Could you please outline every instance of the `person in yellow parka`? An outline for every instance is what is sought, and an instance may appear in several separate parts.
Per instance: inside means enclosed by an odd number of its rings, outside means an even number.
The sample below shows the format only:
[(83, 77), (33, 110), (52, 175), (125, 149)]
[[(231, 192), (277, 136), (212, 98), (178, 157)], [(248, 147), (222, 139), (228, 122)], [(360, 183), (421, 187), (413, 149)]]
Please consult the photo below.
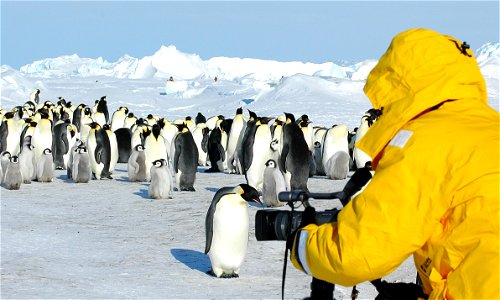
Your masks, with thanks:
[(412, 254), (423, 285), (423, 292), (431, 299), (500, 299), (499, 224), (500, 220), (499, 205), (499, 153), (500, 114), (488, 105), (485, 82), (472, 51), (466, 43), (449, 36), (425, 29), (411, 29), (395, 36), (388, 49), (368, 76), (364, 89), (374, 108), (382, 110), (382, 115), (358, 143), (358, 147), (373, 158), (372, 167), (375, 171), (374, 176), (363, 191), (352, 199), (341, 211), (336, 222), (320, 225), (310, 224), (298, 230), (293, 245), (291, 259), (295, 267), (327, 282), (348, 286), (384, 277), (393, 271)]

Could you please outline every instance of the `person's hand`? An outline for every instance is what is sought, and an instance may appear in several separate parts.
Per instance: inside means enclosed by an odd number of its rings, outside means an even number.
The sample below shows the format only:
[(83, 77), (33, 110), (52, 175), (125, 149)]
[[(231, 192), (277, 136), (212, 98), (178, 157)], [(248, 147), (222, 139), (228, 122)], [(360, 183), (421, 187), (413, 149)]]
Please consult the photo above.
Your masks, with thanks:
[(316, 224), (316, 220), (315, 218), (316, 212), (314, 207), (310, 206), (306, 207), (306, 208), (302, 214), (302, 219), (298, 229), (294, 231), (288, 236), (286, 244), (286, 247), (291, 250), (293, 248), (293, 244), (297, 233), (300, 229), (310, 224)]

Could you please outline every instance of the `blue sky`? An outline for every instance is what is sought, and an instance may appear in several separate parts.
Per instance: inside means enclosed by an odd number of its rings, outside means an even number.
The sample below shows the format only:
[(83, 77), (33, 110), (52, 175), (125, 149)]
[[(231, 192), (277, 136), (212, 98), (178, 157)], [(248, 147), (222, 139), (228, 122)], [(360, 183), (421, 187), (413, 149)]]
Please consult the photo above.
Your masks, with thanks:
[(372, 58), (377, 60), (386, 49), (394, 35), (409, 28), (424, 27), (454, 36), (468, 42), (474, 50), (487, 42), (499, 42), (499, 1), (384, 1), (272, 1), (225, 1), (221, 2), (205, 1), (106, 1), (23, 1), (1, 0), (1, 65), (6, 64), (16, 68), (40, 59), (77, 53), (80, 57), (96, 58), (100, 56), (112, 63), (125, 54), (139, 58), (153, 54), (163, 45), (175, 45), (181, 52), (198, 54), (203, 59), (219, 56), (322, 63), (339, 60), (358, 61)]

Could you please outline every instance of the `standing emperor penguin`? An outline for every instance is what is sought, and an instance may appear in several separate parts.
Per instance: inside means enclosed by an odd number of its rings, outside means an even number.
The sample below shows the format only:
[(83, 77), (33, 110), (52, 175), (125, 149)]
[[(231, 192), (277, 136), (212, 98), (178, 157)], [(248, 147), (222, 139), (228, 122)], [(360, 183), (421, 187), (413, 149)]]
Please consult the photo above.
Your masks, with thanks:
[(76, 127), (67, 120), (66, 122), (60, 123), (54, 126), (53, 131), (53, 141), (52, 145), (54, 160), (55, 169), (59, 170), (66, 169), (69, 157), (70, 150), (73, 146), (77, 138), (76, 133)]
[(206, 166), (207, 164), (208, 152), (208, 146), (209, 130), (205, 123), (198, 123), (195, 128), (193, 132), (193, 137), (195, 141), (198, 151), (199, 156), (198, 157), (198, 165), (202, 166)]
[(130, 156), (128, 160), (128, 171), (129, 181), (137, 181), (141, 182), (146, 180), (146, 172), (145, 155), (144, 148), (141, 143), (134, 147)]
[(31, 93), (29, 98), (29, 102), (31, 102), (36, 108), (36, 105), (38, 105), (40, 101), (40, 89), (37, 89)]
[(249, 223), (248, 206), (248, 202), (252, 201), (260, 204), (259, 195), (256, 189), (246, 184), (241, 184), (235, 187), (223, 187), (216, 192), (206, 215), (206, 242), (205, 253), (209, 256), (212, 268), (211, 273), (217, 277), (228, 278), (239, 277), (239, 271), (247, 252)]
[(149, 196), (153, 199), (172, 199), (172, 193), (173, 181), (170, 170), (167, 160), (164, 159), (154, 160), (150, 169), (151, 182), (150, 183), (148, 192)]
[(127, 163), (132, 151), (132, 147), (131, 143), (132, 139), (132, 133), (131, 129), (124, 127), (118, 129), (114, 131), (114, 133), (116, 137), (118, 149), (118, 163)]
[(72, 176), (71, 176), (75, 183), (88, 183), (91, 179), (92, 174), (90, 162), (90, 157), (86, 147), (82, 145), (82, 146), (75, 148), (72, 158), (73, 159), (72, 164)]
[(52, 151), (51, 152), (50, 148), (45, 148), (42, 155), (37, 162), (36, 169), (36, 177), (38, 182), (52, 182), (54, 177), (54, 167)]
[(304, 135), (298, 124), (295, 121), (294, 115), (289, 113), (285, 113), (286, 119), (286, 123), (283, 129), (283, 144), (279, 164), (281, 169), (285, 176), (285, 181), (287, 184), (287, 190), (295, 190), (297, 189), (308, 190), (307, 183), (309, 176), (310, 164), (310, 160), (312, 160), (312, 155), (305, 140)]
[(285, 180), (283, 174), (280, 170), (275, 160), (271, 159), (266, 162), (266, 168), (264, 173), (264, 177), (262, 197), (263, 202), (266, 206), (271, 207), (276, 207), (283, 206), (283, 202), (278, 201), (278, 194), (283, 191), (286, 191), (286, 185)]
[(101, 179), (101, 174), (104, 168), (103, 155), (103, 143), (100, 131), (101, 127), (97, 122), (93, 122), (89, 125), (91, 129), (88, 135), (88, 138), (86, 144), (87, 149), (88, 149), (91, 167), (92, 172), (96, 179)]
[(372, 161), (372, 158), (364, 152), (355, 146), (358, 141), (362, 138), (373, 124), (378, 118), (381, 114), (381, 110), (369, 109), (361, 119), (361, 123), (356, 132), (354, 140), (353, 159), (357, 168), (361, 168), (365, 166), (367, 162)]
[(43, 154), (44, 150), (48, 148), (51, 149), (52, 147), (53, 134), (52, 133), (52, 122), (49, 118), (49, 114), (44, 110), (40, 111), (41, 118), (36, 127), (32, 139), (32, 145), (34, 146), (35, 154), (35, 162), (37, 163), (39, 159)]
[(207, 172), (224, 172), (224, 166), (225, 154), (225, 150), (222, 144), (223, 127), (220, 126), (223, 120), (218, 120), (216, 125), (209, 135), (207, 147), (208, 153), (208, 157), (210, 161), (210, 168), (205, 171)]
[(24, 127), (25, 121), (16, 119), (14, 112), (9, 112), (4, 115), (2, 124), (0, 127), (0, 152), (7, 151), (14, 155), (18, 154), (20, 150), (20, 136)]
[(265, 164), (272, 154), (271, 145), (271, 134), (270, 127), (266, 124), (271, 120), (267, 117), (260, 117), (255, 124), (255, 133), (252, 137), (251, 132), (254, 130), (249, 131), (249, 135), (243, 146), (244, 152), (243, 156), (245, 169), (246, 169), (245, 176), (247, 183), (262, 193)]
[[(23, 183), (30, 184), (33, 179), (35, 179), (35, 174), (34, 149), (31, 143), (27, 142), (23, 147), (22, 151), (19, 155), (19, 162), (20, 168), (23, 178)], [(29, 136), (26, 140), (30, 140)]]
[(81, 121), (80, 134), (80, 138), (85, 144), (87, 141), (88, 137), (91, 130), (90, 124), (94, 122), (92, 117), (92, 113), (90, 107), (84, 107)]
[(175, 149), (173, 159), (173, 166), (176, 178), (176, 186), (179, 191), (195, 191), (194, 186), (193, 187), (195, 181), (198, 162), (198, 150), (192, 134), (186, 124), (177, 125), (179, 132), (174, 141)]
[(150, 171), (154, 168), (151, 166), (153, 162), (159, 160), (163, 159), (168, 162), (169, 159), (167, 149), (167, 145), (164, 138), (161, 134), (161, 129), (158, 124), (154, 124), (151, 131), (151, 134), (148, 135), (144, 141), (145, 156), (146, 166), (147, 166), (146, 171), (146, 180), (151, 180)]
[(84, 107), (85, 109), (85, 104), (79, 104), (73, 112), (72, 124), (76, 126), (78, 132), (81, 132), (81, 125), (83, 113)]
[(109, 114), (107, 105), (106, 96), (102, 96), (104, 97), (101, 97), (97, 104), (96, 109), (94, 113), (94, 119), (101, 127), (105, 124), (109, 124)]
[(120, 128), (124, 128), (125, 120), (129, 111), (127, 107), (120, 107), (113, 113), (111, 123), (111, 130), (114, 132)]
[(327, 131), (324, 137), (323, 153), (322, 156), (324, 170), (327, 177), (335, 180), (346, 179), (349, 169), (349, 165), (350, 159), (348, 145), (348, 129), (346, 125), (340, 124), (342, 125), (335, 125)]
[(111, 129), (110, 125), (109, 124), (105, 124), (102, 126), (103, 134), (107, 135), (107, 139), (109, 140), (110, 150), (110, 163), (109, 170), (110, 174), (114, 171), (115, 167), (118, 162), (119, 158), (119, 152), (117, 138), (115, 134)]
[(238, 144), (240, 144), (245, 130), (247, 121), (244, 115), (243, 116), (243, 111), (241, 107), (237, 109), (236, 114), (233, 120), (229, 134), (226, 153), (227, 151), (227, 167), (228, 173), (232, 174), (236, 173), (235, 158), (236, 153)]
[(11, 155), (10, 160), (5, 173), (5, 177), (4, 182), (7, 189), (12, 190), (19, 190), (23, 180), (20, 168), (18, 156), (12, 156)]
[(107, 130), (110, 130), (108, 125), (106, 130), (105, 127), (101, 127), (97, 132), (97, 150), (100, 154), (100, 159), (103, 164), (103, 168), (101, 172), (101, 179), (107, 178), (112, 180), (111, 173), (111, 168), (113, 156), (114, 154), (116, 160), (118, 155), (117, 153), (112, 153), (113, 149), (112, 148), (110, 139), (108, 133), (107, 135)]
[(127, 116), (124, 121), (124, 125), (123, 127), (131, 129), (133, 125), (134, 125), (137, 120), (137, 117), (133, 114), (135, 113), (129, 112), (127, 115)]

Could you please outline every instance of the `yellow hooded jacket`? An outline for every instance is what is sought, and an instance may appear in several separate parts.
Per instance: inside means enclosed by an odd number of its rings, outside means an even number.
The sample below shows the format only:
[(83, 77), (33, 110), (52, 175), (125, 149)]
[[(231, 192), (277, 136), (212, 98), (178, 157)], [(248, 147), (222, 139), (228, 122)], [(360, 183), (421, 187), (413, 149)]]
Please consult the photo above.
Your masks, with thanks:
[(499, 169), (499, 114), (488, 105), (485, 83), (472, 52), (456, 39), (426, 29), (413, 29), (398, 34), (368, 77), (364, 90), (376, 109), (383, 109), (383, 114), (358, 143), (358, 147), (374, 158), (375, 175), (362, 193), (357, 196), (339, 213), (337, 222), (319, 226), (312, 224), (304, 227), (294, 245), (292, 261), (295, 266), (319, 279), (346, 286), (380, 278), (392, 272), (412, 254), (425, 291), (433, 299), (500, 299), (499, 224)]

